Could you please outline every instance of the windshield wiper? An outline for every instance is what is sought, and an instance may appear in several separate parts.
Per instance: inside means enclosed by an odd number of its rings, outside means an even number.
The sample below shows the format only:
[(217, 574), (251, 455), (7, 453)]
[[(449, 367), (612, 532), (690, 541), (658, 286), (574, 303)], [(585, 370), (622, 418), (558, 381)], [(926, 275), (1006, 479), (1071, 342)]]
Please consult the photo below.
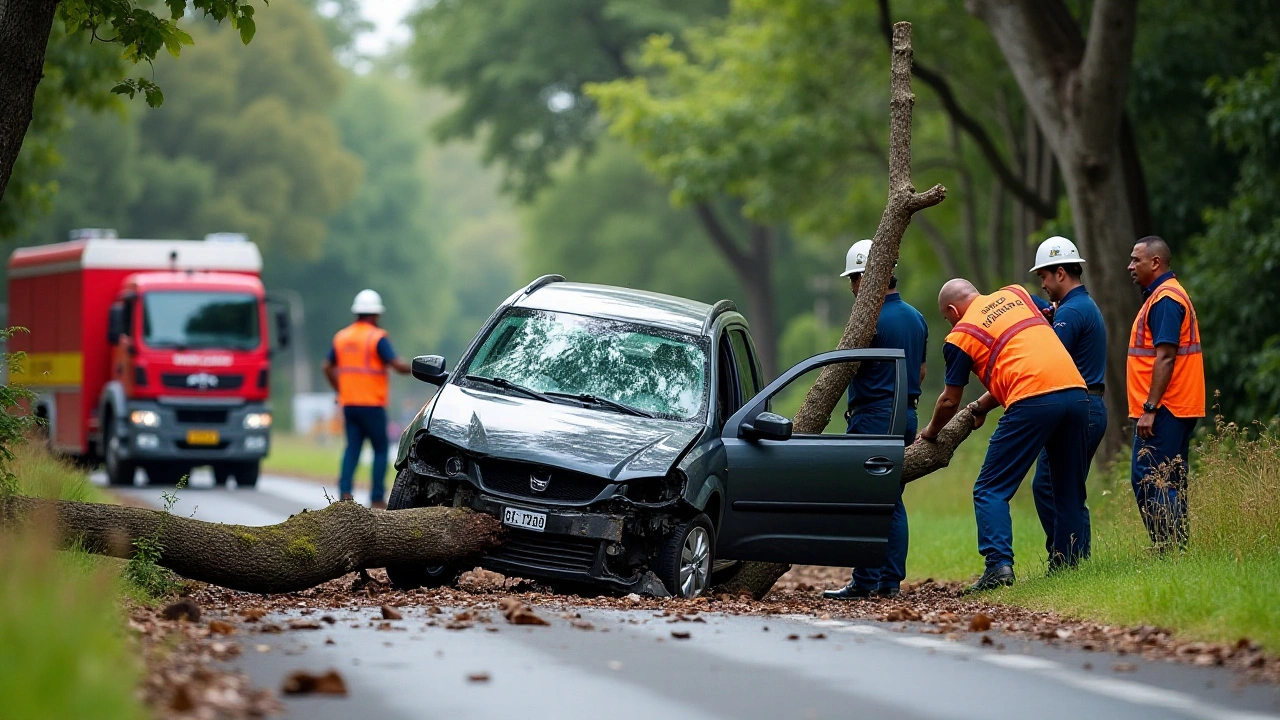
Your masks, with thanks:
[(606, 406), (624, 413), (647, 418), (654, 418), (655, 415), (640, 409), (598, 396), (590, 394), (553, 393), (548, 393), (560, 397), (564, 397), (586, 403)]
[(464, 378), (470, 381), (486, 384), (503, 389), (514, 391), (535, 399), (554, 404), (556, 401), (547, 395), (532, 389), (512, 382), (502, 377), (487, 377), (476, 375), (466, 375)]

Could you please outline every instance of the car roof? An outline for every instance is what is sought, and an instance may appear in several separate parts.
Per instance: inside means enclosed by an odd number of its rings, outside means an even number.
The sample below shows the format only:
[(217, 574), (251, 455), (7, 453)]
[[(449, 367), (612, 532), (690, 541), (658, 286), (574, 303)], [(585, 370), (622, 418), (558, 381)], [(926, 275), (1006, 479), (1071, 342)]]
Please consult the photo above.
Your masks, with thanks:
[(697, 336), (702, 336), (705, 322), (713, 309), (712, 305), (671, 295), (604, 285), (564, 282), (554, 282), (542, 286), (515, 302), (514, 306), (627, 321)]

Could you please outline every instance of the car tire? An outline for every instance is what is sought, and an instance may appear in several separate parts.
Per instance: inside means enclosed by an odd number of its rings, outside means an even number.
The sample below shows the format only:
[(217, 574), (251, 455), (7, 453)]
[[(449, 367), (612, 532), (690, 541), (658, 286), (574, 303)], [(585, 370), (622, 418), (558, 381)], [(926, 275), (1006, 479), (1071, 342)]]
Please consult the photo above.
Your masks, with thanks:
[(699, 514), (677, 526), (666, 540), (658, 557), (657, 570), (658, 576), (672, 596), (680, 598), (692, 598), (701, 595), (711, 587), (711, 569), (714, 561), (715, 531), (710, 519), (704, 514)]
[(259, 461), (253, 461), (234, 464), (231, 468), (231, 474), (235, 477), (238, 488), (251, 488), (256, 487), (260, 474), (261, 465)]
[[(431, 566), (420, 563), (397, 563), (388, 565), (385, 569), (392, 586), (398, 589), (435, 588), (453, 584), (464, 569), (460, 564), (453, 563), (436, 566)], [(407, 467), (397, 473), (387, 504), (387, 511), (395, 511), (427, 506), (418, 502), (420, 478)]]
[(104, 430), (104, 464), (109, 484), (113, 486), (133, 486), (138, 463), (120, 458), (119, 453), (121, 440), (115, 433), (115, 419), (109, 419)]

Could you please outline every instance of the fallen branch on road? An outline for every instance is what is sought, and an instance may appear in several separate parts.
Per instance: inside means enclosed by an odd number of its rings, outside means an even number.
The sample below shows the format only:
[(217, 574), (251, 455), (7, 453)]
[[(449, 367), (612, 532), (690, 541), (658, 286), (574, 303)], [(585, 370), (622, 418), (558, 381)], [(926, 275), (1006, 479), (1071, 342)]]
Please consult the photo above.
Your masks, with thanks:
[(501, 524), (491, 516), (455, 508), (421, 508), (391, 512), (368, 509), (351, 502), (334, 503), (319, 511), (304, 511), (279, 524), (259, 527), (206, 522), (149, 509), (15, 496), (0, 497), (0, 529), (9, 530), (32, 524), (53, 530), (62, 546), (78, 545), (91, 552), (122, 558), (133, 556), (135, 540), (157, 538), (161, 549), (155, 563), (182, 576), (236, 590), (258, 593), (291, 592), (309, 588), (357, 570), (397, 563), (441, 564), (477, 557), (501, 544)]

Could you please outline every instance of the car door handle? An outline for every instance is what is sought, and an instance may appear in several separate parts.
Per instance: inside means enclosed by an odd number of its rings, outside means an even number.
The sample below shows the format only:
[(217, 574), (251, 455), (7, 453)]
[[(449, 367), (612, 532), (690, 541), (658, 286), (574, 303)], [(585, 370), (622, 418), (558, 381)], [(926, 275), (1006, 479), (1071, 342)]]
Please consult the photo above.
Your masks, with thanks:
[(873, 475), (882, 475), (890, 473), (896, 465), (888, 458), (881, 456), (877, 456), (869, 459), (864, 462), (864, 468)]

